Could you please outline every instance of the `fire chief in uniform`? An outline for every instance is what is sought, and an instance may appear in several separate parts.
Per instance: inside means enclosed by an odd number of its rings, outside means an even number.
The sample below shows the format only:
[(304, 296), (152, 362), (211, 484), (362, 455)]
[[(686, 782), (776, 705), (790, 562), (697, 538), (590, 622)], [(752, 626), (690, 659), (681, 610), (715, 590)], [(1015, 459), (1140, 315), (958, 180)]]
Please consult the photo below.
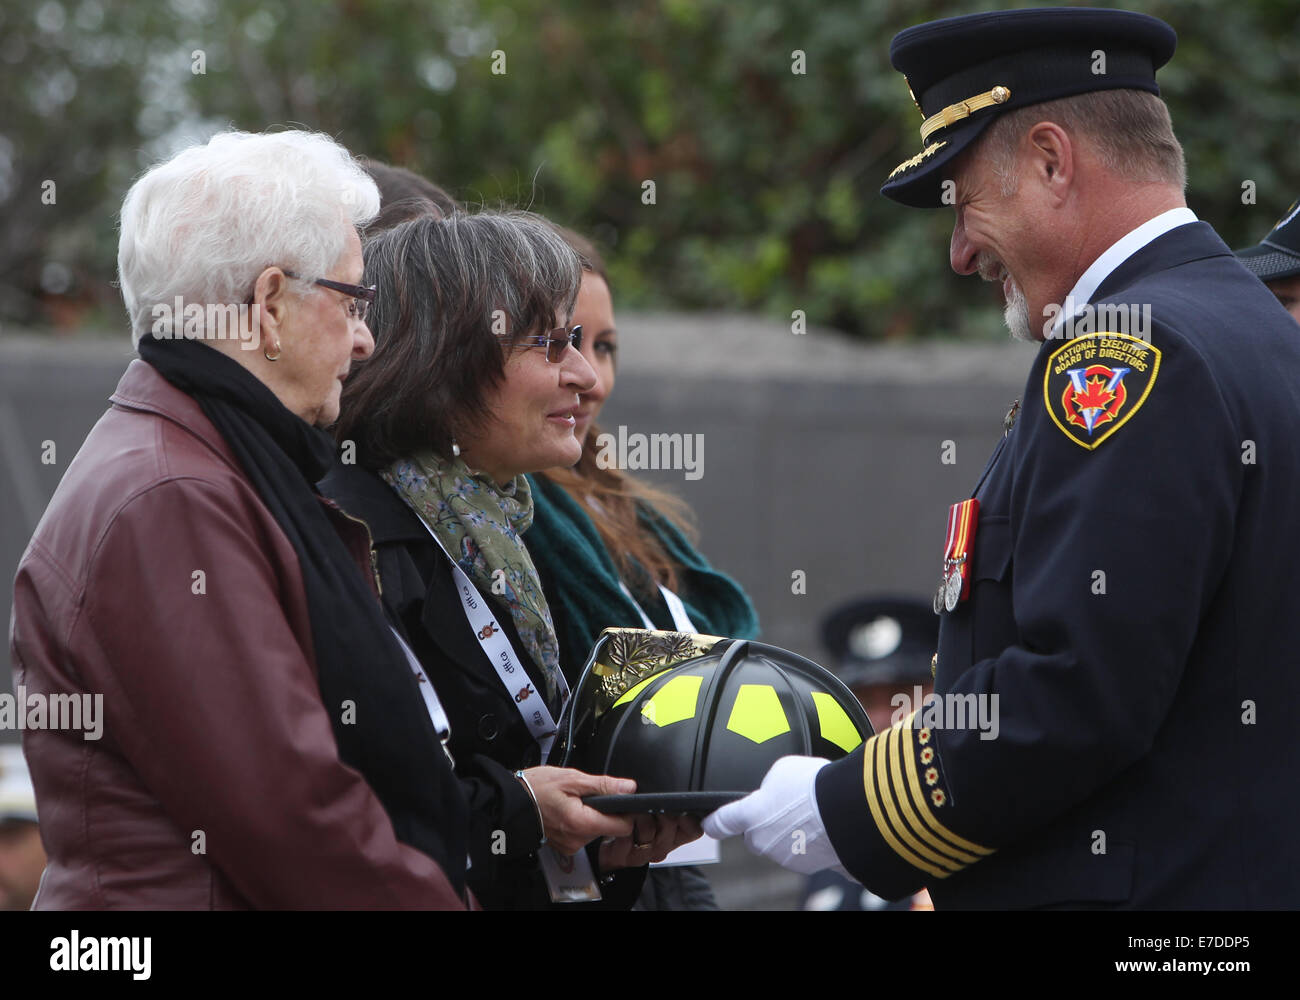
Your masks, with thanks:
[[(715, 837), (744, 833), (751, 848), (797, 870), (841, 866), (875, 893), (894, 899), (928, 886), (937, 907), (1272, 908), (1300, 906), (1300, 851), (1294, 783), (1300, 748), (1291, 731), (1300, 703), (1300, 617), (1290, 606), (1299, 591), (1300, 522), (1293, 505), (1300, 494), (1300, 346), (1288, 313), (1184, 204), (1184, 161), (1154, 79), (1177, 41), (1163, 21), (1132, 13), (1074, 8), (980, 14), (919, 25), (894, 38), (890, 61), (905, 74), (923, 116), (921, 153), (897, 168), (881, 191), (906, 206), (955, 208), (951, 267), (1002, 283), (1012, 334), (1040, 342), (1014, 425), (1009, 421), (969, 498), (954, 497), (936, 607), (942, 612), (934, 701), (836, 763), (793, 757), (776, 762), (757, 792), (709, 816), (704, 829)], [(978, 704), (998, 716), (994, 730), (972, 726)]]

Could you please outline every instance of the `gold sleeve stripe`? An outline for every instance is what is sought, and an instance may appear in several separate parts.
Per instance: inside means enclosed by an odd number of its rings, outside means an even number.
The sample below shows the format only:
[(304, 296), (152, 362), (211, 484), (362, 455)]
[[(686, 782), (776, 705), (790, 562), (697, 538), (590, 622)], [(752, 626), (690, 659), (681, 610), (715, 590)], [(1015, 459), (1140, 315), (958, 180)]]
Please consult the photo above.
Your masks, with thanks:
[(994, 853), (994, 849), (985, 847), (956, 834), (941, 823), (931, 810), (929, 806), (917, 773), (914, 744), (915, 731), (912, 727), (916, 712), (901, 723), (901, 732), (905, 734), (906, 743), (904, 755), (909, 787), (914, 790), (914, 795), (922, 821), (932, 832), (932, 836), (940, 837), (954, 845), (981, 857)]
[(895, 730), (895, 726), (886, 732), (872, 737), (864, 753), (864, 784), (866, 798), (873, 818), (882, 837), (891, 849), (909, 864), (938, 878), (946, 878), (950, 872), (931, 864), (923, 858), (915, 854), (897, 838), (883, 812), (877, 795), (875, 777), (880, 774), (882, 788), (888, 787), (884, 772), (887, 766), (886, 741)]
[(887, 733), (885, 750), (886, 762), (883, 770), (877, 769), (878, 780), (887, 785), (883, 799), (885, 811), (899, 837), (917, 854), (924, 857), (945, 869), (950, 873), (959, 870), (970, 862), (956, 859), (922, 842), (913, 831), (911, 827), (924, 836), (924, 831), (918, 822), (913, 822), (910, 827), (899, 814), (899, 806), (903, 807), (903, 813), (912, 812), (904, 785), (899, 750), (901, 743), (901, 730), (897, 727), (892, 727)]
[(911, 763), (915, 752), (911, 739), (912, 731), (895, 727), (890, 731), (898, 734), (891, 746), (891, 761), (890, 774), (893, 785), (894, 798), (907, 821), (920, 839), (907, 838), (916, 851), (954, 871), (980, 860), (980, 856), (962, 850), (940, 839), (928, 830), (912, 805), (911, 798), (918, 797), (923, 803), (925, 792), (918, 787), (910, 796), (907, 781), (916, 782), (915, 766), (909, 767), (905, 778), (905, 763)]

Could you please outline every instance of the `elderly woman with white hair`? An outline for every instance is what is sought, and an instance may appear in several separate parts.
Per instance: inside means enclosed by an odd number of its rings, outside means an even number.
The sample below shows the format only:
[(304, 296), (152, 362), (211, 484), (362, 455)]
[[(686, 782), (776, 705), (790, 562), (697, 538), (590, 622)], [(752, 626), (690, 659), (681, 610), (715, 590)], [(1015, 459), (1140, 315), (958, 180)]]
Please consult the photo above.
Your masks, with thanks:
[(35, 908), (462, 908), (472, 901), (465, 889), (467, 807), (444, 748), (445, 713), (381, 610), (366, 531), (313, 489), (334, 456), (323, 428), (335, 419), (349, 365), (373, 351), (358, 229), (379, 211), (376, 187), (345, 150), (323, 135), (290, 131), (263, 135), (226, 132), (151, 169), (133, 185), (122, 207), (119, 276), (139, 353), (59, 485), (19, 566), (11, 640), (17, 681), (32, 699), (102, 695), (102, 734), (30, 727), (24, 736), (49, 860)]

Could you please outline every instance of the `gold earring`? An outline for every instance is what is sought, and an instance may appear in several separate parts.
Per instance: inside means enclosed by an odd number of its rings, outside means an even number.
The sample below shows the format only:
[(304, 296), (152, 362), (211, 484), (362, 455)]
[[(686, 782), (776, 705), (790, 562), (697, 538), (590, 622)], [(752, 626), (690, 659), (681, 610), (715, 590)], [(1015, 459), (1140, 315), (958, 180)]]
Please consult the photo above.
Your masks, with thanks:
[(282, 353), (282, 345), (277, 345), (277, 351), (274, 357), (269, 354), (269, 352), (264, 349), (264, 356), (268, 361), (273, 362), (278, 361)]

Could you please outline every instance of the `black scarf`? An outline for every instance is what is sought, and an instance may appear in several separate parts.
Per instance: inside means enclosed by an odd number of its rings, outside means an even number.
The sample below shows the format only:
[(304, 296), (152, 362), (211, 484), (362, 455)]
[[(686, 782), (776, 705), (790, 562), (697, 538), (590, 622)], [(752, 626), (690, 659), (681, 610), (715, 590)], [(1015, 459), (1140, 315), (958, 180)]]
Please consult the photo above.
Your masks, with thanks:
[[(267, 386), (232, 359), (204, 344), (180, 338), (164, 341), (145, 336), (138, 353), (172, 385), (194, 398), (230, 447), (257, 492), (289, 540), (300, 562), (309, 610), (321, 695), (332, 722), (341, 760), (361, 773), (387, 810), (398, 839), (432, 856), (458, 891), (463, 891), (468, 817), (466, 805), (404, 655), (393, 636), (378, 601), (330, 521), (312, 484), (322, 479), (333, 462), (334, 444), (330, 436), (288, 411)], [(344, 701), (356, 705), (351, 717), (345, 721)]]

